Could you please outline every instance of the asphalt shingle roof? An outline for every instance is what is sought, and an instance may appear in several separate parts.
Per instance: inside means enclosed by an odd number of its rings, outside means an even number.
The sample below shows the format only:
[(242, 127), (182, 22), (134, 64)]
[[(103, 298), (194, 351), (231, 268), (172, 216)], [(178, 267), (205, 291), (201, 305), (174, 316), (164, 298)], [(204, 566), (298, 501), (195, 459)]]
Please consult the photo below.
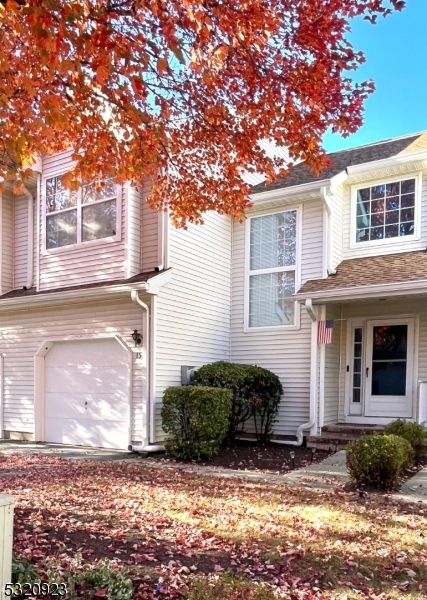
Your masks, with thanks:
[(427, 250), (401, 253), (345, 260), (340, 263), (335, 274), (323, 279), (306, 281), (297, 294), (308, 294), (318, 292), (324, 292), (364, 286), (398, 283), (427, 280)]
[(287, 177), (281, 178), (267, 186), (263, 182), (252, 187), (251, 194), (259, 193), (328, 179), (345, 170), (347, 167), (384, 159), (390, 158), (396, 155), (418, 150), (418, 149), (427, 148), (427, 133), (421, 133), (396, 139), (392, 139), (377, 143), (358, 147), (351, 149), (328, 154), (329, 157), (333, 164), (327, 168), (319, 175), (315, 175), (307, 166), (305, 162), (300, 163), (294, 166)]

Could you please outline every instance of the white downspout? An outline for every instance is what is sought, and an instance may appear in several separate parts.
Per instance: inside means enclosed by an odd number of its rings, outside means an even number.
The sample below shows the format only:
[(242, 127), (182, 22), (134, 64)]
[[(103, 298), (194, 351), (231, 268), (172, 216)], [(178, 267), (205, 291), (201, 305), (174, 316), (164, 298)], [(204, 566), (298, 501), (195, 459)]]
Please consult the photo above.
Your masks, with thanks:
[(27, 198), (28, 202), (28, 234), (27, 257), (27, 271), (26, 288), (30, 290), (33, 286), (34, 260), (34, 198), (30, 191), (24, 186), (22, 191)]
[(155, 294), (151, 298), (152, 305), (151, 316), (151, 326), (150, 328), (149, 307), (139, 297), (138, 290), (131, 290), (131, 298), (134, 303), (139, 305), (143, 310), (143, 321), (142, 325), (143, 341), (143, 347), (145, 354), (146, 377), (143, 389), (143, 401), (147, 398), (148, 412), (146, 416), (146, 436), (148, 441), (148, 445), (130, 445), (128, 449), (137, 452), (152, 452), (164, 450), (164, 446), (151, 444), (149, 440), (154, 440), (155, 381), (155, 341), (155, 330), (156, 326), (155, 319)]
[(317, 341), (317, 317), (312, 305), (312, 301), (308, 298), (305, 302), (306, 309), (311, 319), (311, 357), (310, 380), (310, 398), (309, 421), (300, 425), (296, 431), (296, 441), (280, 440), (276, 440), (272, 439), (271, 442), (286, 445), (297, 446), (301, 446), (303, 442), (303, 434), (305, 430), (315, 428), (317, 419), (316, 415), (317, 395), (317, 385), (318, 381), (317, 372), (317, 352), (318, 348)]

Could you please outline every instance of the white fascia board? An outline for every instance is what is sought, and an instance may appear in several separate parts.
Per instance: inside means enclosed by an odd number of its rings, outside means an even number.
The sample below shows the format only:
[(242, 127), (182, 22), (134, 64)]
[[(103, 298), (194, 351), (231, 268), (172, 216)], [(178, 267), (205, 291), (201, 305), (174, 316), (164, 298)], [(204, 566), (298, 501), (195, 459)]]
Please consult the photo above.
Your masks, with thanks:
[(381, 284), (368, 286), (363, 286), (348, 288), (339, 288), (327, 291), (311, 292), (304, 294), (298, 293), (294, 295), (295, 301), (304, 302), (308, 299), (310, 299), (318, 304), (325, 302), (336, 302), (383, 297), (385, 294), (387, 298), (394, 296), (411, 295), (427, 295), (427, 279), (409, 282)]
[(254, 206), (258, 206), (264, 202), (275, 199), (289, 197), (289, 196), (298, 195), (308, 192), (317, 190), (324, 186), (329, 186), (330, 182), (329, 178), (324, 180), (320, 180), (313, 182), (293, 186), (285, 188), (282, 188), (255, 193), (250, 195), (250, 199), (254, 204)]
[(346, 170), (349, 176), (356, 175), (365, 172), (374, 171), (383, 168), (391, 167), (413, 162), (427, 160), (427, 150), (417, 151), (417, 152), (394, 156), (390, 158), (369, 162), (347, 167)]

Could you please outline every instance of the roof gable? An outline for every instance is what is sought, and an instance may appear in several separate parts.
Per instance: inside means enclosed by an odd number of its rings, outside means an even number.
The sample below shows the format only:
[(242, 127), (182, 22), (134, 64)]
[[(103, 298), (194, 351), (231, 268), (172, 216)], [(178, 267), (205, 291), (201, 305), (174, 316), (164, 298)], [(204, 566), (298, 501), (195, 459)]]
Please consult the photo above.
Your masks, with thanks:
[(328, 154), (333, 165), (323, 170), (320, 175), (314, 174), (304, 162), (295, 165), (290, 171), (289, 175), (274, 182), (267, 186), (263, 183), (258, 184), (251, 189), (251, 194), (260, 193), (273, 190), (282, 189), (332, 178), (339, 173), (343, 171), (348, 167), (385, 159), (394, 157), (401, 154), (406, 154), (427, 148), (427, 132), (412, 135), (346, 150)]

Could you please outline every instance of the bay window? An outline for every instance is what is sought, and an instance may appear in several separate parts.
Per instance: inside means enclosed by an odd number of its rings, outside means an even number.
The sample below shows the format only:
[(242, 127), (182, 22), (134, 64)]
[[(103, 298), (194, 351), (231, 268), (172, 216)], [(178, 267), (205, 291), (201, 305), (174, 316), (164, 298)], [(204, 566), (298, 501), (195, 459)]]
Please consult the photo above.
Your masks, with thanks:
[(45, 184), (45, 215), (46, 246), (47, 250), (79, 244), (105, 238), (117, 239), (117, 233), (119, 228), (117, 203), (118, 193), (118, 186), (113, 178), (107, 179), (102, 187), (98, 187), (95, 183), (84, 183), (78, 191), (65, 188), (62, 182), (63, 174), (46, 179)]
[(250, 218), (249, 231), (249, 262), (247, 288), (248, 292), (248, 304), (247, 327), (252, 328), (288, 326), (296, 324), (295, 303), (293, 296), (296, 287), (297, 263), (297, 211), (296, 209)]

